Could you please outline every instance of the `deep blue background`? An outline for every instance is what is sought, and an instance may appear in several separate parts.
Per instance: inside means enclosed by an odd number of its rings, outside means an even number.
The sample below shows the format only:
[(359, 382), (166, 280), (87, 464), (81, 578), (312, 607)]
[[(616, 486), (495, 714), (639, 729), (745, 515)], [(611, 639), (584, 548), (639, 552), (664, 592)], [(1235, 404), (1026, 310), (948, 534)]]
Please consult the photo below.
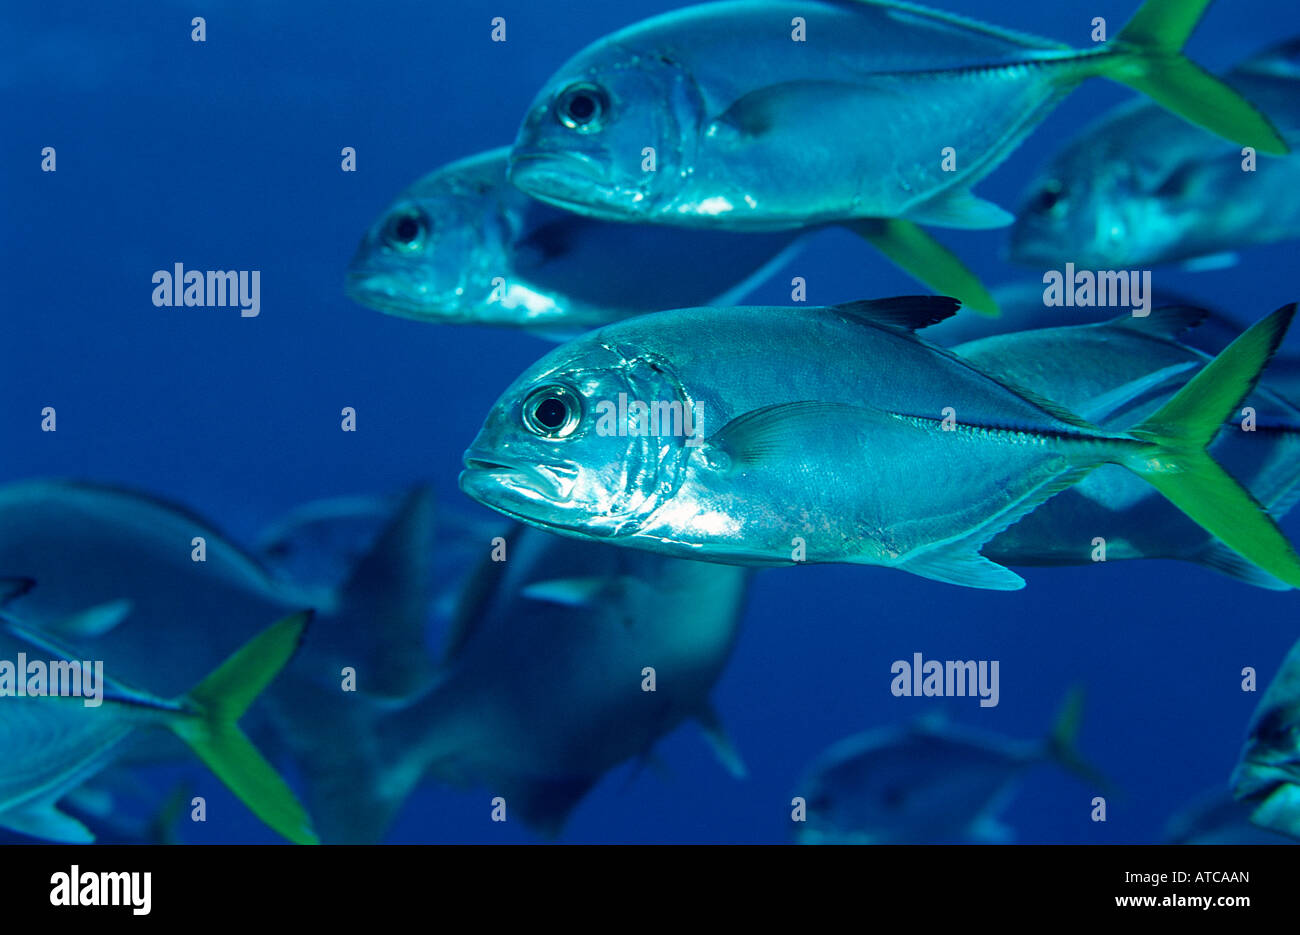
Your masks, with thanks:
[[(535, 90), (568, 55), (609, 31), (671, 6), (642, 0), (450, 0), (372, 4), (6, 4), (0, 34), (3, 339), (0, 343), (0, 481), (47, 474), (130, 484), (187, 503), (244, 539), (289, 507), (310, 498), (432, 482), (441, 500), (466, 505), (455, 484), (462, 453), (501, 388), (548, 346), (510, 331), (426, 326), (358, 308), (342, 295), (342, 274), (363, 230), (400, 188), (445, 161), (509, 142)], [(929, 702), (890, 696), (889, 662), (920, 651), (930, 658), (1000, 659), (1002, 703), (992, 710), (962, 698), (948, 704), (954, 719), (1025, 739), (1043, 735), (1067, 686), (1081, 680), (1089, 690), (1081, 747), (1121, 788), (1104, 825), (1088, 821), (1090, 790), (1047, 766), (1031, 773), (1004, 816), (1024, 841), (1138, 841), (1156, 838), (1169, 814), (1202, 790), (1225, 782), (1257, 696), (1240, 692), (1240, 668), (1254, 665), (1266, 681), (1295, 637), (1295, 595), (1262, 592), (1188, 565), (1154, 562), (1026, 572), (1030, 587), (1013, 594), (958, 589), (889, 570), (827, 565), (760, 574), (736, 654), (714, 696), (752, 775), (739, 783), (722, 772), (693, 727), (677, 731), (659, 750), (669, 775), (616, 769), (574, 813), (565, 841), (781, 841), (787, 838), (789, 798), (803, 766), (829, 743), (861, 729), (924, 713)], [(806, 277), (810, 303), (914, 292), (916, 285), (845, 233), (824, 233), (754, 298), (785, 303), (791, 275)], [(1161, 269), (1155, 279), (1249, 321), (1295, 297), (1294, 244), (1251, 250), (1238, 268), (1194, 275)], [(408, 803), (393, 841), (532, 841), (519, 823), (491, 824), (487, 791), (457, 793), (426, 787)], [(1197, 61), (1221, 68), (1300, 27), (1293, 2), (1238, 0), (1213, 8), (1190, 46)], [(245, 320), (234, 309), (154, 308), (150, 275), (179, 261), (194, 269), (261, 269), (262, 316)], [(1092, 16), (1105, 15), (1113, 33), (1135, 7), (1134, 0), (1045, 3), (945, 0), (945, 9), (1084, 46)], [(1098, 80), (1077, 91), (978, 191), (1014, 209), (1023, 180), (1076, 129), (1130, 93)], [(1026, 274), (1001, 262), (1003, 232), (940, 233), (990, 283)], [(268, 840), (268, 834), (236, 807), (234, 819), (185, 828), (191, 840)], [(360, 431), (339, 432), (339, 409), (357, 407)], [(489, 42), (490, 19), (507, 17), (508, 43)], [(207, 16), (207, 43), (190, 42), (191, 16)], [(39, 412), (56, 406), (59, 432), (39, 432)], [(359, 172), (340, 172), (341, 147), (357, 148)], [(58, 172), (40, 172), (40, 149), (57, 147)], [(204, 774), (199, 787), (217, 803), (225, 794)]]

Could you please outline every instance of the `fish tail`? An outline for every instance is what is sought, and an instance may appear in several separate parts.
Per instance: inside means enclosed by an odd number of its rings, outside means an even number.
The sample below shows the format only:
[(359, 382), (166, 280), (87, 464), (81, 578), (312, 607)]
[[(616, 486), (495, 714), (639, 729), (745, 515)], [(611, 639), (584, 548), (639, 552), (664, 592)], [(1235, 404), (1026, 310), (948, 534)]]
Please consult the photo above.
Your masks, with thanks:
[(1269, 154), (1284, 155), (1291, 151), (1269, 118), (1234, 90), (1183, 55), (1183, 47), (1213, 0), (1146, 0), (1132, 18), (1094, 61), (1100, 75), (1142, 92), (1167, 109), (1186, 120), (1228, 140)]
[(184, 710), (168, 717), (167, 726), (182, 739), (244, 804), (273, 830), (297, 844), (319, 843), (307, 814), (283, 779), (235, 724), (249, 706), (290, 660), (299, 644), (312, 612), (301, 612), (282, 619), (252, 638), (178, 702)]
[(1158, 411), (1127, 434), (1145, 443), (1142, 449), (1118, 461), (1151, 484), (1184, 513), (1238, 554), (1292, 587), (1300, 587), (1300, 558), (1264, 506), (1205, 451), (1224, 423), (1256, 385), (1261, 372), (1281, 342), (1298, 308), (1294, 304), (1282, 307), (1247, 330), (1219, 354)]
[(1063, 768), (1087, 782), (1107, 791), (1111, 790), (1111, 784), (1101, 773), (1084, 759), (1077, 749), (1077, 740), (1082, 721), (1084, 692), (1081, 686), (1075, 686), (1068, 693), (1045, 742), (1045, 747), (1048, 757)]

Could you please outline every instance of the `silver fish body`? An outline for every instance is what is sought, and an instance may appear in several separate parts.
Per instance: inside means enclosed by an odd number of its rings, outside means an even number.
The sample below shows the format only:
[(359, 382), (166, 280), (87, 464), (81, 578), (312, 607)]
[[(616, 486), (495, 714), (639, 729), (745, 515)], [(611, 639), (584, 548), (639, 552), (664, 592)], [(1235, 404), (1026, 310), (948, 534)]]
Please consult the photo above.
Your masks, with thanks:
[(507, 149), (498, 149), (453, 163), (424, 177), (401, 194), (365, 235), (349, 268), (347, 293), (359, 303), (394, 315), (432, 323), (490, 325), (522, 329), (547, 337), (576, 334), (601, 324), (654, 310), (736, 299), (794, 251), (799, 232), (744, 235), (707, 231), (670, 231), (649, 225), (609, 223), (561, 210), (529, 197), (507, 182)]
[(1262, 696), (1247, 728), (1247, 737), (1230, 782), (1235, 798), (1251, 807), (1251, 821), (1260, 827), (1300, 840), (1300, 642), (1291, 647), (1279, 671)]
[(950, 227), (987, 228), (1011, 223), (1010, 214), (970, 193), (1071, 90), (1088, 77), (1101, 75), (1151, 91), (1192, 119), (1209, 121), (1233, 139), (1243, 135), (1284, 151), (1272, 128), (1243, 101), (1218, 100), (1221, 112), (1204, 106), (1183, 84), (1215, 84), (1177, 54), (1206, 3), (1190, 17), (1165, 0), (1149, 0), (1113, 41), (1085, 51), (910, 4), (824, 0), (727, 0), (668, 12), (620, 30), (576, 54), (539, 90), (511, 153), (511, 181), (538, 198), (597, 217), (743, 230), (771, 230), (863, 218), (892, 218)]
[[(1010, 258), (1018, 263), (1058, 265), (1066, 261), (1097, 268), (1132, 268), (1230, 254), (1241, 248), (1300, 237), (1300, 157), (1275, 158), (1257, 154), (1252, 171), (1246, 171), (1243, 150), (1177, 118), (1145, 100), (1121, 104), (1065, 147), (1028, 187), (1010, 239)], [(1291, 39), (1245, 62), (1223, 76), (1226, 82), (1264, 111), (1292, 144), (1300, 143), (1300, 39)]]
[[(1168, 308), (1155, 311), (1149, 318), (1121, 317), (1110, 322), (1025, 331), (990, 337), (956, 346), (954, 351), (984, 369), (1004, 376), (1010, 381), (1051, 399), (1115, 431), (1128, 428), (1155, 412), (1209, 360), (1209, 356), (1175, 340), (1205, 317), (1198, 309)], [(1134, 474), (1114, 465), (1104, 465), (992, 540), (982, 551), (993, 560), (1012, 565), (1065, 565), (1140, 558), (1172, 558), (1198, 562), (1255, 585), (1275, 589), (1287, 586), (1245, 562), (1186, 517)], [(1266, 372), (1259, 388), (1242, 404), (1253, 413), (1250, 432), (1229, 421), (1211, 447), (1212, 456), (1238, 478), (1276, 518), (1286, 514), (1300, 494), (1300, 409), (1270, 390)], [(1114, 390), (1132, 387), (1116, 397)]]
[(411, 784), (426, 775), (460, 786), (483, 786), (505, 797), (508, 808), (538, 830), (557, 834), (569, 812), (606, 771), (627, 758), (648, 756), (657, 742), (689, 717), (702, 722), (730, 769), (743, 769), (720, 733), (708, 696), (734, 647), (747, 590), (748, 570), (686, 561), (558, 537), (518, 525), (505, 536), (505, 561), (485, 559), (466, 584), (439, 681), (429, 694), (384, 726), (383, 736), (391, 740), (393, 774)]
[[(1118, 462), (1164, 485), (1176, 459), (1154, 453), (1166, 442), (1099, 430), (1044, 401), (1029, 396), (917, 337), (910, 329), (953, 313), (952, 300), (904, 298), (823, 308), (686, 309), (641, 317), (595, 331), (549, 353), (504, 392), (466, 455), (461, 489), (500, 512), (551, 530), (680, 556), (751, 565), (834, 561), (891, 566), (952, 583), (1005, 590), (1024, 586), (1018, 575), (978, 554), (983, 543), (1103, 462)], [(1287, 557), (1270, 566), (1296, 580), (1291, 549), (1265, 517), (1244, 516)], [(1293, 311), (1288, 306), (1259, 324), (1239, 348), (1261, 348), (1254, 336), (1269, 333), (1273, 347)], [(660, 427), (673, 406), (682, 420)], [(1267, 359), (1249, 351), (1251, 372)], [(1180, 468), (1175, 483), (1196, 481)], [(1217, 524), (1225, 542), (1237, 534)], [(1202, 490), (1195, 496), (1230, 495)]]

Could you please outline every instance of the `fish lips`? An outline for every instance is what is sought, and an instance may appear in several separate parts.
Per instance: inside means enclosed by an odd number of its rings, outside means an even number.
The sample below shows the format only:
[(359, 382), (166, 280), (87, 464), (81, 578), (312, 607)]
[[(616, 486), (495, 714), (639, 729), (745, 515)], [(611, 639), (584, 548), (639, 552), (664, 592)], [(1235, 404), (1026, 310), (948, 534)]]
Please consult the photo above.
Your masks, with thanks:
[(498, 452), (471, 448), (463, 456), (464, 468), (458, 479), (461, 490), (474, 499), (492, 508), (522, 520), (551, 522), (549, 516), (569, 502), (578, 473), (578, 467), (570, 462), (543, 464), (514, 460)]
[[(597, 219), (618, 221), (637, 216), (633, 206), (645, 198), (640, 192), (628, 193), (607, 181), (607, 170), (602, 160), (595, 156), (580, 152), (540, 150), (525, 150), (511, 155), (507, 177), (513, 185), (531, 197), (557, 207)], [(628, 208), (620, 207), (627, 202)]]

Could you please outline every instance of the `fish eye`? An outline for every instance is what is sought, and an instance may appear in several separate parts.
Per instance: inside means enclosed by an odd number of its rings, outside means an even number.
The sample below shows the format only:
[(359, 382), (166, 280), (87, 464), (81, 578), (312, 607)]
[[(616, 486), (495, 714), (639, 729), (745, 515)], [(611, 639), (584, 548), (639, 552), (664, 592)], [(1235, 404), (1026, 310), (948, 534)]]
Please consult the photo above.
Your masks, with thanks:
[(597, 131), (601, 128), (604, 116), (608, 110), (608, 96), (599, 86), (588, 83), (579, 83), (571, 86), (564, 90), (556, 100), (555, 109), (557, 117), (564, 126), (579, 132), (588, 133)]
[(572, 434), (582, 420), (582, 407), (581, 400), (577, 393), (565, 386), (553, 384), (537, 388), (528, 394), (522, 405), (522, 417), (525, 427), (534, 434), (547, 438), (562, 438)]
[(1038, 192), (1034, 199), (1033, 206), (1036, 211), (1047, 214), (1059, 215), (1063, 212), (1065, 200), (1063, 184), (1058, 180), (1052, 179), (1047, 182)]
[(389, 217), (384, 227), (383, 236), (386, 243), (395, 249), (407, 252), (413, 252), (421, 248), (428, 233), (428, 221), (422, 211), (407, 209), (395, 213)]

